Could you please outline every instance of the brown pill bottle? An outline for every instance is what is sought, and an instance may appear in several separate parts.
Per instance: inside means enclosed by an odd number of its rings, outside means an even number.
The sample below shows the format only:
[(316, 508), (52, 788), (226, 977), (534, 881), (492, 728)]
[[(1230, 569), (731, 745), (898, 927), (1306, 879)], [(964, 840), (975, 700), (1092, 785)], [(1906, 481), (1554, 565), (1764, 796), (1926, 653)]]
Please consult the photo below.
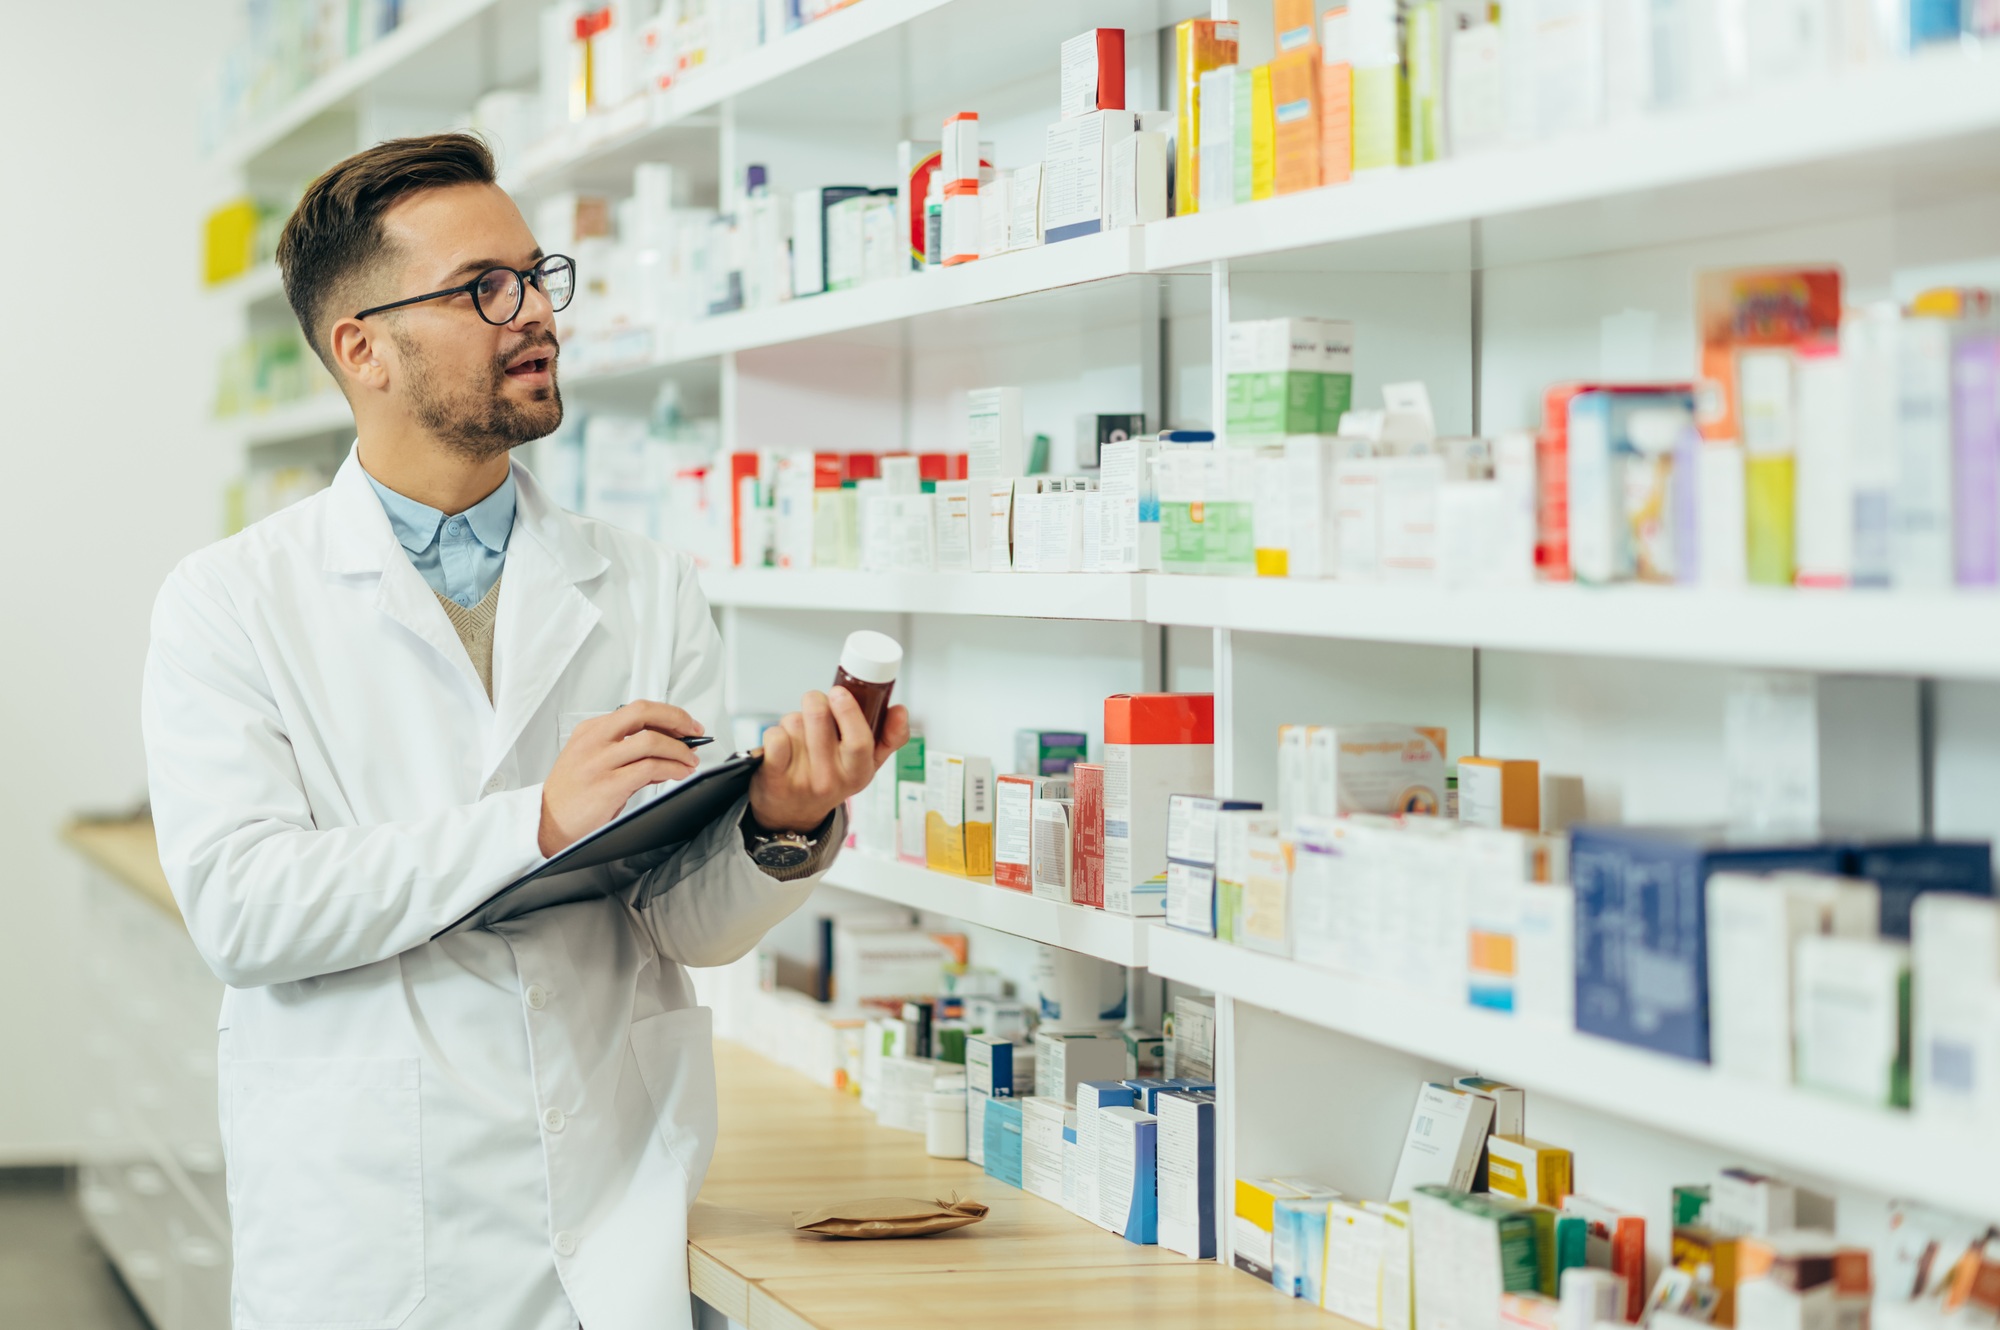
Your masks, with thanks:
[(878, 742), (903, 653), (899, 642), (879, 632), (860, 630), (850, 634), (843, 646), (833, 686), (845, 688), (854, 698)]

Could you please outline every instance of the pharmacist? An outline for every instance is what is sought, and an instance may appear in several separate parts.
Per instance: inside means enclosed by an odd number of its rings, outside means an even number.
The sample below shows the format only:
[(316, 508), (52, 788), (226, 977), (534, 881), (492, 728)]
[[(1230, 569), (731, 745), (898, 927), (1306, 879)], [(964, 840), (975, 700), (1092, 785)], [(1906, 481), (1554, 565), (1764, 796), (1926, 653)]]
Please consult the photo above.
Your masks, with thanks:
[(359, 439), (328, 490), (184, 560), (158, 595), (142, 713), (161, 859), (197, 949), (228, 986), (220, 1015), (220, 1102), (234, 1243), (234, 1321), (243, 1326), (650, 1330), (690, 1323), (684, 1231), (717, 1130), (709, 1011), (696, 1005), (685, 968), (734, 961), (805, 898), (844, 832), (839, 808), (908, 734), (898, 707), (879, 746), (850, 696), (812, 694), (765, 737), (766, 758), (745, 802), (660, 869), (674, 884), (643, 912), (605, 898), (430, 942), (498, 888), (615, 815), (647, 787), (695, 770), (687, 738), (721, 722), (723, 653), (688, 559), (644, 539), (559, 510), (509, 452), (560, 423), (555, 321), (577, 281), (569, 260), (543, 254), (475, 138), (446, 135), (384, 143), (339, 164), (311, 186), (283, 231), (279, 255), (288, 300), (353, 409)]

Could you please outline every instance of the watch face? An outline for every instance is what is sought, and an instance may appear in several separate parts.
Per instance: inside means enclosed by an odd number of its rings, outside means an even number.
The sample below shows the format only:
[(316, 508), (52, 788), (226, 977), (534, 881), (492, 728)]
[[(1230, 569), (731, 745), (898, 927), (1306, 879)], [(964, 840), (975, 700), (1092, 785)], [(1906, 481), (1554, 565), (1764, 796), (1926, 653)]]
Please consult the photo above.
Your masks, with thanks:
[(761, 867), (780, 869), (792, 869), (804, 864), (811, 856), (811, 850), (794, 840), (773, 840), (758, 847), (752, 855), (753, 861)]

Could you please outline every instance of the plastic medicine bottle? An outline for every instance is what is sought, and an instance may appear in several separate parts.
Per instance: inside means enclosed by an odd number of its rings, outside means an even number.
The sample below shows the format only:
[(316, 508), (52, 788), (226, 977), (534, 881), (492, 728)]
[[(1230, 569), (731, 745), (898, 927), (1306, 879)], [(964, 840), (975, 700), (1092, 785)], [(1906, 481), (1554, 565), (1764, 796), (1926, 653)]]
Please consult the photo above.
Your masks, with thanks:
[(903, 653), (899, 644), (885, 634), (861, 629), (850, 634), (843, 647), (833, 684), (846, 689), (852, 695), (878, 741)]

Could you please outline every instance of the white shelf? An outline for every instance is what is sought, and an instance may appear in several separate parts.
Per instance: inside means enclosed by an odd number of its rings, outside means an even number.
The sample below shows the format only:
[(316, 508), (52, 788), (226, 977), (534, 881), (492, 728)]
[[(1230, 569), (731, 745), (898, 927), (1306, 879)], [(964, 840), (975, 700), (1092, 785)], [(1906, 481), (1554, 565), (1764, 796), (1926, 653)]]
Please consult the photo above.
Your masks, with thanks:
[(1776, 83), (1763, 92), (1510, 149), (1362, 177), (1349, 183), (1153, 224), (1146, 229), (1146, 264), (1152, 270), (1186, 269), (1224, 258), (1273, 268), (1318, 267), (1390, 271), (1449, 270), (1535, 261), (1827, 220), (1990, 190), (2000, 178), (2000, 52), (1951, 48), (1874, 68)]
[(793, 571), (710, 568), (700, 574), (704, 592), (712, 605), (752, 608), (1135, 621), (1143, 619), (1141, 578), (1125, 574), (992, 574), (958, 573), (900, 574), (827, 569)]
[[(405, 67), (507, 0), (433, 0), (423, 11), (312, 83), (276, 112), (222, 145), (215, 159), (227, 168), (252, 169), (265, 156), (324, 116), (350, 107), (360, 94), (393, 75), (403, 72)], [(474, 51), (467, 49), (468, 73), (476, 73)], [(336, 151), (321, 167), (344, 154)]]
[(1642, 585), (1599, 587), (1548, 584), (1510, 588), (1452, 590), (1304, 580), (1153, 575), (1145, 585), (1145, 615), (1153, 623), (1387, 642), (1838, 672), (2000, 679), (2000, 595), (1975, 591), (1820, 591), (1778, 588), (1723, 590)]
[(824, 879), (830, 885), (908, 907), (928, 911), (1125, 966), (1146, 967), (1148, 936), (1155, 931), (1146, 920), (1041, 898), (995, 886), (990, 880), (962, 878), (848, 849), (838, 857)]
[(250, 449), (290, 443), (319, 437), (351, 432), (354, 428), (352, 414), (344, 398), (338, 392), (326, 392), (267, 412), (225, 421), (224, 426), (237, 429), (243, 448)]
[(1156, 925), (1148, 942), (1153, 973), (1384, 1046), (1495, 1077), (1562, 1100), (1666, 1132), (1745, 1153), (1746, 1161), (1798, 1170), (1899, 1198), (1924, 1201), (1971, 1216), (1993, 1214), (2000, 1191), (2000, 1154), (1989, 1131), (1939, 1124), (1906, 1113), (1855, 1105), (1788, 1087), (1766, 1086), (1722, 1075), (1709, 1068), (1602, 1039), (1471, 1007), (1444, 1008), (1403, 993)]

